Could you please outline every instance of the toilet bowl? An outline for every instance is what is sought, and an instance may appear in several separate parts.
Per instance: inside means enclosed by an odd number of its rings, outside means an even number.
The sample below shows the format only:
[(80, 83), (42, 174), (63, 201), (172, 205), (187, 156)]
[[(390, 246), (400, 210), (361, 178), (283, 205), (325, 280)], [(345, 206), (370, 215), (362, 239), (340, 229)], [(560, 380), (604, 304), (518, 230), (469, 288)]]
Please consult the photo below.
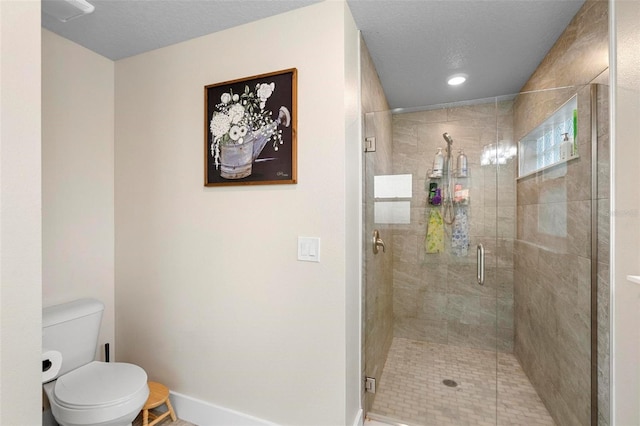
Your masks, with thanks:
[(149, 395), (146, 372), (140, 367), (133, 364), (115, 362), (111, 363), (96, 361), (95, 356), (104, 303), (94, 299), (81, 299), (75, 301), (44, 308), (42, 317), (43, 327), (43, 388), (49, 400), (53, 417), (61, 426), (129, 426), (143, 407)]
[(147, 376), (144, 370), (136, 365), (125, 363), (107, 363), (94, 361), (68, 373), (51, 382), (44, 384), (44, 389), (50, 402), (53, 416), (60, 425), (67, 426), (93, 425), (98, 426), (117, 426), (130, 425), (142, 408), (148, 396)]

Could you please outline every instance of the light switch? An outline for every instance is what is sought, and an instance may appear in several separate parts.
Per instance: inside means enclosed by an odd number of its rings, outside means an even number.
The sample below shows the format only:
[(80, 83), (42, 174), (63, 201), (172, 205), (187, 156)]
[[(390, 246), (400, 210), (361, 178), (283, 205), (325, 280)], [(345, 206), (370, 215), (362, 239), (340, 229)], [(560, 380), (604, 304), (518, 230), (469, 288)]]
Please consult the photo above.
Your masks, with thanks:
[(316, 237), (298, 237), (298, 260), (304, 261), (319, 262), (320, 260), (320, 238)]

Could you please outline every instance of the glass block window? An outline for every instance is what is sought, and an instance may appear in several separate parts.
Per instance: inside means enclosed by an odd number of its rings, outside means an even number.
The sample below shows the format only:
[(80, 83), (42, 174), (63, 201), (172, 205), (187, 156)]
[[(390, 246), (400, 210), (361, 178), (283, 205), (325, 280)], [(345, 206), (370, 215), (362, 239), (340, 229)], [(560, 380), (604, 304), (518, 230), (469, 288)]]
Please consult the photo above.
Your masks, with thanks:
[(560, 154), (560, 145), (564, 139), (564, 134), (567, 133), (572, 141), (574, 138), (573, 117), (570, 117), (556, 125), (537, 138), (536, 143), (536, 168), (539, 169), (558, 163), (561, 159)]
[[(519, 141), (519, 171), (518, 176), (523, 177), (529, 175), (546, 168), (568, 161), (568, 159), (561, 159), (560, 146), (563, 141), (565, 132), (567, 133), (571, 142), (575, 140), (576, 135), (577, 97), (575, 96), (556, 111), (542, 123)], [(576, 158), (578, 153), (575, 153), (570, 159)]]

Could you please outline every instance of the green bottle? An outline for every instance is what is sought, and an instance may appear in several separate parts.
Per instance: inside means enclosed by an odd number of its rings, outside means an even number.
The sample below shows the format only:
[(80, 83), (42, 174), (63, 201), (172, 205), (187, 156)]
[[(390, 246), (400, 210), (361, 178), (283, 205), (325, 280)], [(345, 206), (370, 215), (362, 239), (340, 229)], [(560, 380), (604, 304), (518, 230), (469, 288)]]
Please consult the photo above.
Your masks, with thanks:
[(577, 156), (578, 151), (577, 132), (578, 129), (577, 124), (578, 117), (577, 113), (577, 109), (574, 109), (573, 112), (573, 156)]

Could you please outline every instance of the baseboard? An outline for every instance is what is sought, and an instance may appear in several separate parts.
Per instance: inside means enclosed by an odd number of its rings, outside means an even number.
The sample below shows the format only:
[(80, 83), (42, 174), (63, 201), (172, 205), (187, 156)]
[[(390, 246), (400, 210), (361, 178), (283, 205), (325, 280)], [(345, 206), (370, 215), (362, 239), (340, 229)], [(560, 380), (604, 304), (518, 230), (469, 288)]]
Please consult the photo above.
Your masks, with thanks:
[[(222, 407), (172, 391), (170, 391), (170, 398), (173, 408), (180, 419), (193, 423), (199, 426), (278, 426), (274, 423), (270, 422), (255, 417)], [(43, 426), (57, 426), (50, 409), (43, 412)], [(363, 410), (360, 409), (352, 426), (363, 426)], [(158, 410), (163, 411), (167, 406), (160, 406)]]
[(390, 417), (384, 416), (369, 412), (367, 415), (367, 423), (376, 425), (395, 426), (407, 426), (405, 423), (401, 422), (396, 419)]
[(170, 399), (177, 416), (182, 420), (193, 423), (199, 426), (277, 426), (276, 424), (249, 415), (225, 408), (175, 392), (170, 391)]
[(364, 422), (363, 414), (363, 410), (361, 408), (358, 412), (358, 413), (353, 424), (353, 426), (363, 426)]

